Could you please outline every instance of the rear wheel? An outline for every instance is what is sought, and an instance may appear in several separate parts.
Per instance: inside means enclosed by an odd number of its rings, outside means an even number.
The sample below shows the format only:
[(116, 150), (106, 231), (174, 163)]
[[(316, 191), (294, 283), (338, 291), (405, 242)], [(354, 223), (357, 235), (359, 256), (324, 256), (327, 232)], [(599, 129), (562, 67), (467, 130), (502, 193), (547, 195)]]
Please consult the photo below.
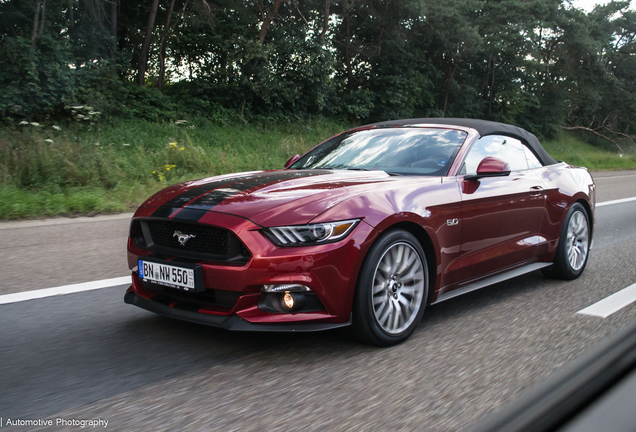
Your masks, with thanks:
[(366, 342), (381, 346), (389, 346), (402, 342), (414, 332), (423, 314), (428, 292), (428, 271), (425, 255), (417, 239), (405, 230), (393, 230), (381, 236), (370, 249), (360, 272), (354, 302), (353, 328), (357, 336)]
[(543, 272), (548, 276), (562, 279), (571, 280), (578, 278), (582, 273), (586, 265), (588, 259), (590, 243), (590, 229), (588, 216), (583, 206), (579, 203), (575, 203), (570, 209), (565, 219), (555, 257), (553, 262), (553, 266)]

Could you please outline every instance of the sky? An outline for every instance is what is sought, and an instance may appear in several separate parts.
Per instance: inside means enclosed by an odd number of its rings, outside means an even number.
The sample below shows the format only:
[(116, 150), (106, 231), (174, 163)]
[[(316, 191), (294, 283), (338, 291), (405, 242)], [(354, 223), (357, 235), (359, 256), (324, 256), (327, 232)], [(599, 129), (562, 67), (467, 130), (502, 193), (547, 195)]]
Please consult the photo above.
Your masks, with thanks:
[[(575, 7), (583, 9), (587, 11), (591, 11), (594, 7), (595, 5), (600, 4), (605, 4), (609, 2), (609, 0), (574, 0), (572, 3)], [(634, 9), (634, 6), (636, 6), (636, 2), (634, 1), (633, 0), (630, 9)]]

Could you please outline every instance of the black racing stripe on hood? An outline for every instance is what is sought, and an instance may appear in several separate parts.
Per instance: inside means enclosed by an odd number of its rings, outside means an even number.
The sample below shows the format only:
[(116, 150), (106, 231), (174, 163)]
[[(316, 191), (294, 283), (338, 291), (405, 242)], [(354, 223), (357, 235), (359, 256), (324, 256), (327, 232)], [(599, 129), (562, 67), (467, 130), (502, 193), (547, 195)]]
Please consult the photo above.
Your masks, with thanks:
[(176, 220), (192, 222), (197, 222), (206, 214), (205, 210), (185, 208), (181, 209), (173, 209), (174, 216), (171, 216), (171, 219)]
[(202, 195), (212, 190), (219, 188), (244, 180), (267, 175), (270, 173), (263, 172), (265, 173), (260, 173), (248, 175), (237, 176), (212, 182), (201, 185), (188, 190), (173, 198), (162, 205), (153, 213), (152, 217), (169, 217), (174, 213), (176, 209), (180, 208), (197, 197)]
[(250, 178), (217, 188), (202, 196), (179, 211), (173, 211), (174, 219), (193, 221), (197, 221), (208, 211), (223, 201), (247, 190), (260, 186), (264, 186), (282, 181), (319, 175), (329, 173), (329, 171), (289, 171), (270, 173), (267, 175), (258, 176)]

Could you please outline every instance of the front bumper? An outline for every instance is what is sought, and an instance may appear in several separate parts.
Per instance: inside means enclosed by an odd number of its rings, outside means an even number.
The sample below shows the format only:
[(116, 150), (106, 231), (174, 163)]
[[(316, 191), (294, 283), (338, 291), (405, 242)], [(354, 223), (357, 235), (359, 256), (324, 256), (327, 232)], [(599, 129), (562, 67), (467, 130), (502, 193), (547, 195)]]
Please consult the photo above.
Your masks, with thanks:
[[(196, 293), (168, 292), (139, 279), (137, 272), (133, 271), (132, 277), (133, 283), (126, 294), (125, 302), (159, 314), (187, 321), (233, 330), (274, 331), (314, 331), (347, 326), (351, 321), (351, 310), (357, 275), (370, 238), (375, 234), (373, 228), (363, 223), (359, 224), (349, 236), (340, 242), (316, 246), (285, 248), (276, 247), (259, 231), (260, 227), (245, 219), (223, 214), (208, 213), (199, 223), (217, 226), (230, 230), (245, 244), (251, 254), (249, 261), (243, 264), (200, 261), (195, 263), (202, 267), (204, 291)], [(284, 313), (267, 310), (259, 301), (262, 297), (261, 291), (262, 285), (299, 283), (309, 287), (321, 306)], [(146, 256), (179, 265), (181, 257), (156, 254), (141, 247), (129, 238), (128, 247), (128, 259), (131, 270), (135, 267), (140, 256)], [(140, 208), (135, 218), (149, 219)]]
[(347, 322), (341, 323), (323, 323), (319, 322), (309, 323), (267, 324), (257, 324), (251, 323), (236, 315), (227, 316), (219, 315), (204, 314), (197, 312), (174, 308), (145, 298), (137, 294), (132, 290), (128, 290), (124, 297), (124, 302), (161, 315), (181, 320), (225, 329), (235, 331), (257, 331), (280, 332), (308, 332), (319, 331), (343, 327), (347, 326), (351, 324), (351, 315)]

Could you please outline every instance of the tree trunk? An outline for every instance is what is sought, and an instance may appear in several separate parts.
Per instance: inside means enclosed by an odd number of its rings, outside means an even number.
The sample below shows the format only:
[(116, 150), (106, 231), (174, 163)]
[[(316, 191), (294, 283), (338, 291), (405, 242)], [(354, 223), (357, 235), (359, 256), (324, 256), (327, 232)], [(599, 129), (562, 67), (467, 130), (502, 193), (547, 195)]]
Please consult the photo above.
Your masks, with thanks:
[(43, 0), (42, 3), (40, 17), (40, 21), (38, 35), (38, 39), (42, 37), (44, 28), (45, 20), (45, 14), (46, 0)]
[(378, 34), (378, 36), (376, 40), (378, 49), (378, 51), (377, 55), (380, 56), (381, 54), (382, 45), (383, 41), (384, 33), (386, 25), (386, 13), (388, 13), (391, 1), (387, 0), (385, 4), (385, 13), (380, 13), (380, 30)]
[(452, 80), (457, 67), (456, 63), (451, 65), (449, 67), (449, 73), (448, 78), (446, 84), (445, 94), (443, 106), (443, 115), (446, 116), (447, 107), (450, 90)]
[(617, 146), (621, 154), (625, 152), (623, 150), (620, 146), (616, 141), (612, 139), (605, 135), (598, 132), (597, 129), (593, 129), (588, 127), (578, 126), (569, 127), (561, 126), (563, 129), (568, 130), (581, 130), (592, 133), (593, 134), (603, 138)]
[(490, 81), (491, 67), (491, 62), (490, 60), (492, 55), (492, 51), (488, 54), (487, 61), (487, 66), (486, 75), (485, 75), (481, 85), (479, 94), (483, 97), (485, 98), (486, 94), (485, 90), (488, 85)]
[(36, 39), (37, 41), (38, 28), (41, 5), (41, 1), (39, 0), (34, 0), (33, 4), (34, 16), (32, 33), (31, 37), (32, 47), (35, 47)]
[(139, 58), (138, 64), (138, 68), (137, 85), (142, 87), (145, 83), (145, 75), (147, 66), (148, 56), (150, 46), (152, 38), (152, 33), (154, 28), (154, 24), (157, 12), (159, 0), (152, 0), (150, 12), (147, 25), (146, 34), (145, 38)]
[(318, 39), (323, 40), (328, 30), (328, 23), (330, 14), (329, 13), (330, 4), (330, 0), (326, 0), (325, 3), (324, 15), (323, 28), (321, 34), (320, 34)]
[(491, 116), (492, 108), (492, 104), (494, 96), (495, 71), (495, 57), (494, 52), (489, 59), (489, 66), (491, 70), (491, 78), (489, 98), (488, 113), (489, 118)]
[(160, 43), (159, 58), (160, 71), (158, 81), (158, 90), (162, 91), (163, 84), (165, 72), (165, 48), (166, 40), (169, 34), (170, 30), (171, 15), (172, 15), (174, 8), (175, 0), (171, 0), (170, 6), (169, 7), (166, 21), (162, 35)]
[(74, 15), (73, 0), (68, 0), (69, 21), (69, 30), (72, 30), (74, 26)]
[(347, 9), (344, 16), (345, 32), (345, 50), (344, 54), (345, 58), (345, 64), (347, 71), (347, 76), (348, 80), (347, 85), (348, 89), (353, 90), (355, 86), (351, 63), (350, 42), (350, 30), (349, 9)]
[(272, 21), (280, 6), (283, 0), (275, 0), (273, 8), (268, 13), (264, 20), (261, 28), (259, 34), (259, 39), (261, 44), (263, 43), (267, 33)]
[(116, 57), (117, 47), (117, 34), (118, 4), (117, 0), (106, 0), (110, 2), (110, 31), (112, 39), (111, 50), (111, 56), (113, 59)]

